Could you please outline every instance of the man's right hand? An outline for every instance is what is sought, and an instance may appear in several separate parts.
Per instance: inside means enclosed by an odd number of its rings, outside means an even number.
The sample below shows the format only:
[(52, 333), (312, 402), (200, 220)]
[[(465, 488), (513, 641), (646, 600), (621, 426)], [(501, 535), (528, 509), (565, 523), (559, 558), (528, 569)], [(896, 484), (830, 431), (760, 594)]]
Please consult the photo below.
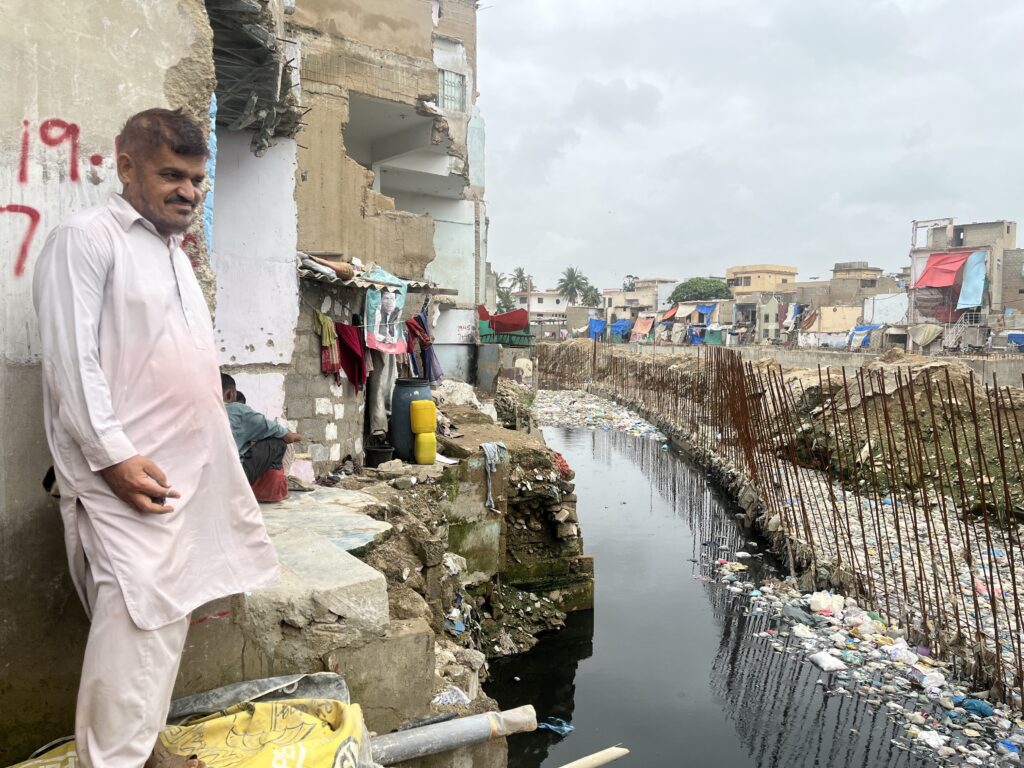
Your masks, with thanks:
[(180, 494), (171, 488), (163, 471), (152, 460), (140, 455), (136, 455), (124, 461), (101, 470), (100, 474), (117, 497), (141, 513), (148, 514), (165, 514), (173, 511), (173, 507), (166, 504), (166, 499), (180, 498)]
[(301, 435), (293, 432), (288, 432), (282, 439), (285, 444), (290, 444), (298, 442), (303, 439)]

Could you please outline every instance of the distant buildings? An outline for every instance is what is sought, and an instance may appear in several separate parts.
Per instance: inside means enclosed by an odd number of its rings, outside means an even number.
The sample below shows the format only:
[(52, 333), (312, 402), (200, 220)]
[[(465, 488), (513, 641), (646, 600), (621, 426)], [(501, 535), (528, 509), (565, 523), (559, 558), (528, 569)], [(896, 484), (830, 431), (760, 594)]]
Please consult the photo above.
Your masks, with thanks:
[(611, 289), (603, 291), (605, 318), (611, 323), (618, 320), (635, 324), (641, 341), (735, 345), (770, 344), (818, 348), (898, 348), (925, 353), (986, 347), (1014, 350), (1024, 347), (1024, 248), (1017, 248), (1015, 222), (1006, 220), (960, 224), (949, 218), (913, 222), (909, 265), (892, 274), (866, 261), (835, 262), (829, 279), (797, 280), (798, 270), (793, 265), (755, 264), (728, 267), (725, 272), (732, 299), (702, 302), (692, 301), (671, 308), (666, 299), (678, 282), (666, 279), (637, 279), (631, 290)]
[(796, 267), (780, 265), (761, 264), (731, 267), (726, 270), (726, 282), (734, 297), (765, 292), (774, 292), (780, 286), (795, 282), (798, 271)]
[(1016, 222), (1005, 220), (957, 225), (953, 218), (914, 222), (910, 258), (907, 324), (909, 349), (926, 353), (946, 349), (988, 346), (1003, 347), (1013, 339), (1022, 340), (1013, 331), (1024, 328), (1024, 249), (1016, 248)]
[(603, 291), (605, 319), (610, 323), (619, 320), (635, 320), (643, 315), (669, 309), (668, 298), (679, 281), (671, 278), (635, 278), (631, 290), (619, 289), (607, 289)]

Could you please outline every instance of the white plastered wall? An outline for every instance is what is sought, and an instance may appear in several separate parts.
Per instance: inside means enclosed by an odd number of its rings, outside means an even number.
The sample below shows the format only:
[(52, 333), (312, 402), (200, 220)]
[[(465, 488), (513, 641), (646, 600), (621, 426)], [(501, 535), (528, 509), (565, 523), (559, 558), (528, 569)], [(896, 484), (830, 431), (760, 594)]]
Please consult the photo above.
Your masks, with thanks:
[[(250, 133), (218, 130), (217, 176), (211, 264), (217, 276), (217, 304), (215, 331), (221, 365), (234, 366), (290, 365), (293, 356), (299, 297), (295, 266), (297, 242), (297, 214), (294, 192), (296, 141), (281, 139), (260, 158), (249, 151)], [(250, 405), (272, 417), (283, 412), (284, 373), (238, 373), (234, 374)]]

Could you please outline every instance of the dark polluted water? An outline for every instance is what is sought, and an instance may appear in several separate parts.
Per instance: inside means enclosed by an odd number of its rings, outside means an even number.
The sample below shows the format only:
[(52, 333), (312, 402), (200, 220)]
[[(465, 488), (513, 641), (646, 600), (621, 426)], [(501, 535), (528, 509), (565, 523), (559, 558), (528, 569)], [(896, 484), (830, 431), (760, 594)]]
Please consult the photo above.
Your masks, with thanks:
[[(796, 655), (774, 653), (771, 644), (752, 635), (765, 627), (766, 616), (745, 616), (746, 598), (735, 598), (723, 586), (699, 579), (709, 570), (700, 564), (701, 553), (716, 553), (719, 545), (751, 550), (728, 502), (712, 488), (701, 470), (655, 441), (616, 432), (544, 428), (547, 444), (563, 454), (576, 473), (578, 504), (586, 551), (595, 556), (596, 602), (594, 611), (570, 616), (566, 629), (545, 638), (527, 654), (493, 663), (488, 692), (505, 708), (533, 703), (541, 720), (554, 716), (573, 723), (575, 730), (564, 738), (543, 730), (510, 738), (509, 768), (557, 767), (621, 742), (632, 753), (615, 765), (655, 768), (663, 766), (767, 767), (836, 766), (930, 766), (934, 763), (891, 744), (903, 727), (858, 696), (825, 696), (817, 683), (823, 673)], [(768, 577), (772, 564), (750, 559), (752, 580)]]

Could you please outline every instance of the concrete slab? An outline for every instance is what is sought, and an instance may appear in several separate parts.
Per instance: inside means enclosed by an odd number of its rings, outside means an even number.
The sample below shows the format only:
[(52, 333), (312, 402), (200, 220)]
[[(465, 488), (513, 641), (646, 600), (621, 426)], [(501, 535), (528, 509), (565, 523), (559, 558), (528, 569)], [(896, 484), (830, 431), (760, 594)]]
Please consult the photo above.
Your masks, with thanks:
[(299, 530), (324, 538), (344, 551), (360, 553), (373, 544), (383, 541), (390, 535), (392, 527), (389, 523), (369, 517), (363, 510), (380, 504), (375, 498), (362, 492), (337, 488), (319, 487), (311, 492), (291, 492), (288, 498), (281, 502), (262, 505), (263, 516), (268, 532), (275, 541), (277, 536), (293, 530)]
[(389, 613), (385, 576), (325, 538), (309, 531), (293, 529), (271, 536), (278, 554), (284, 577), (279, 585), (254, 594), (249, 600), (259, 599), (278, 604), (302, 604), (310, 599), (318, 608), (327, 610), (354, 626), (374, 632), (383, 633), (388, 628)]
[(350, 688), (352, 699), (361, 705), (368, 728), (379, 733), (386, 733), (403, 723), (424, 717), (428, 712), (434, 681), (434, 634), (429, 624), (422, 619), (391, 621), (387, 637), (372, 642), (331, 651), (326, 655), (325, 662), (328, 670), (341, 674)]

